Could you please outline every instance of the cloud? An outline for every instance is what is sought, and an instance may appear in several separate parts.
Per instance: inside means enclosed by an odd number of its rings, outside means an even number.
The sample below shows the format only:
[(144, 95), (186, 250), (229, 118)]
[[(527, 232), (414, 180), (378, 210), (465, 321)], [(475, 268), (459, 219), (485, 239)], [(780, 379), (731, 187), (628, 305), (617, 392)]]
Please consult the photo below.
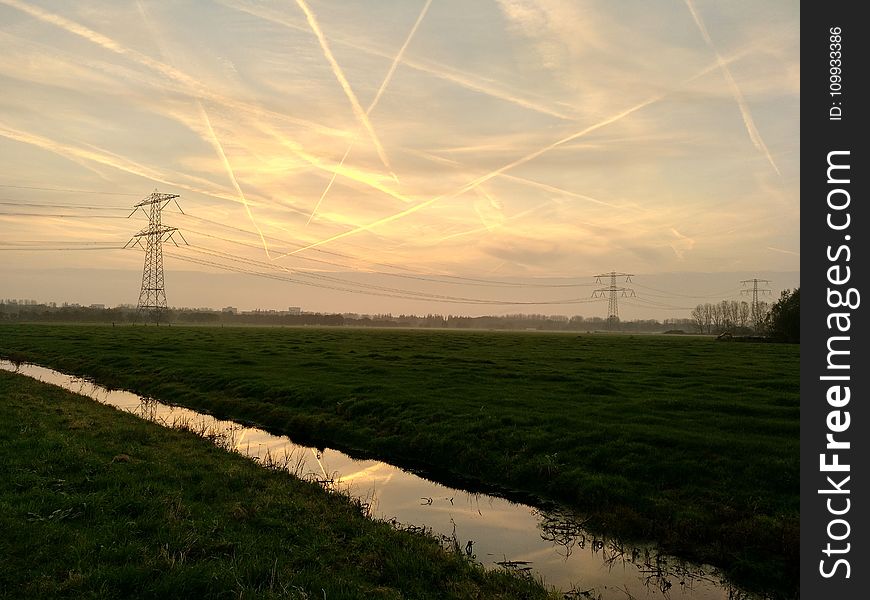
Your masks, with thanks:
[(676, 240), (671, 242), (670, 246), (674, 253), (680, 260), (684, 260), (685, 252), (691, 250), (695, 245), (695, 240), (683, 235), (673, 227), (669, 230)]
[(576, 65), (576, 58), (592, 51), (603, 49), (607, 45), (603, 35), (605, 30), (599, 26), (600, 17), (594, 13), (591, 3), (580, 3), (568, 0), (498, 0), (498, 4), (513, 31), (532, 41), (543, 66), (548, 69), (561, 71), (566, 65)]
[(483, 242), (480, 246), (481, 251), (488, 255), (511, 263), (528, 267), (546, 267), (563, 262), (569, 258), (570, 252), (556, 242), (524, 237), (514, 235), (506, 239), (495, 240)]

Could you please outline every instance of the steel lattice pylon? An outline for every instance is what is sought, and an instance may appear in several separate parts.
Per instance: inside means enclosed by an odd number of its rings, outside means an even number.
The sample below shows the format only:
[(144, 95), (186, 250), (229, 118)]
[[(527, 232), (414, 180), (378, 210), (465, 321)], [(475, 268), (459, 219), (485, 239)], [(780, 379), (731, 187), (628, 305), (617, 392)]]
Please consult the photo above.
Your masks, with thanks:
[[(159, 325), (161, 314), (168, 309), (166, 298), (162, 243), (169, 241), (177, 244), (173, 238), (178, 228), (162, 225), (162, 211), (168, 203), (176, 200), (179, 196), (175, 194), (162, 194), (156, 190), (136, 205), (130, 216), (140, 209), (149, 216), (149, 226), (136, 234), (125, 246), (125, 248), (136, 244), (145, 250), (145, 257), (141, 289), (137, 306), (137, 317), (147, 322), (151, 321)], [(147, 243), (142, 243), (143, 237)], [(146, 206), (150, 207), (146, 213)]]
[(607, 329), (615, 329), (619, 324), (618, 301), (618, 292), (624, 297), (636, 297), (635, 291), (632, 288), (616, 287), (616, 277), (625, 277), (625, 282), (631, 282), (632, 274), (624, 273), (611, 272), (595, 275), (596, 283), (602, 284), (601, 278), (610, 277), (610, 285), (593, 291), (592, 298), (603, 298), (607, 294), (609, 301), (607, 324)]
[(753, 323), (753, 329), (757, 334), (761, 332), (763, 315), (761, 309), (761, 303), (758, 298), (759, 293), (765, 294), (771, 294), (771, 290), (767, 288), (760, 288), (758, 284), (768, 284), (772, 281), (755, 278), (741, 281), (744, 286), (752, 282), (752, 288), (740, 291), (743, 295), (751, 293), (752, 297), (751, 308), (751, 315)]

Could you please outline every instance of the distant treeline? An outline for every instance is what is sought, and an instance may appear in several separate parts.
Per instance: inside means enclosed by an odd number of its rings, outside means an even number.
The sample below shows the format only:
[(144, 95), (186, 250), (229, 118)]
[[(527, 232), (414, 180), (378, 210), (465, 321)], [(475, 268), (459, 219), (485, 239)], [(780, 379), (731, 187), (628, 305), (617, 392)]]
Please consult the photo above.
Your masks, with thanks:
[(769, 304), (765, 302), (760, 302), (758, 308), (758, 314), (754, 316), (751, 304), (745, 301), (723, 300), (717, 303), (698, 304), (691, 312), (691, 320), (694, 330), (701, 333), (718, 334), (725, 332), (747, 334), (756, 330), (756, 324), (763, 324), (770, 309)]
[[(561, 331), (587, 331), (608, 329), (607, 319), (597, 317), (521, 314), (477, 317), (428, 314), (424, 316), (383, 314), (370, 315), (314, 313), (291, 314), (268, 311), (237, 313), (212, 310), (171, 309), (162, 317), (167, 323), (221, 325), (336, 326), (483, 329)], [(135, 308), (126, 307), (110, 308), (67, 305), (61, 306), (32, 303), (0, 301), (0, 322), (73, 322), (129, 324), (142, 322)], [(692, 319), (667, 319), (663, 321), (649, 320), (619, 321), (617, 329), (626, 332), (689, 332), (695, 329)]]
[(760, 301), (754, 311), (750, 302), (744, 301), (723, 300), (717, 303), (698, 304), (691, 312), (691, 322), (694, 331), (709, 334), (719, 334), (726, 333), (742, 335), (762, 336), (773, 341), (791, 343), (800, 343), (800, 288), (782, 291), (779, 299), (772, 304)]

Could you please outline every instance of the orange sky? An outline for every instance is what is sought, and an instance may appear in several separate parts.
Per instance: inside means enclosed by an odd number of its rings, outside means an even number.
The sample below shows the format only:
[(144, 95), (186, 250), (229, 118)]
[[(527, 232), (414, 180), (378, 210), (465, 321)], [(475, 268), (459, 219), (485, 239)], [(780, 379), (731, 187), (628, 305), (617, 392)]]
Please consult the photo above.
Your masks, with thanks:
[[(16, 287), (0, 290), (0, 297), (26, 297), (37, 292), (62, 301), (73, 292), (66, 286), (51, 287), (50, 269), (85, 269), (96, 285), (101, 269), (129, 271), (134, 282), (126, 300), (135, 303), (142, 252), (114, 250), (144, 225), (143, 218), (114, 218), (154, 189), (179, 194), (187, 216), (166, 212), (165, 221), (181, 228), (192, 247), (167, 251), (167, 270), (225, 272), (228, 267), (306, 278), (370, 271), (419, 274), (437, 281), (395, 280), (391, 288), (431, 295), (419, 313), (438, 307), (437, 296), (458, 296), (448, 277), (552, 279), (589, 283), (594, 273), (613, 270), (644, 274), (689, 272), (723, 274), (730, 288), (732, 273), (789, 272), (789, 286), (799, 272), (799, 2), (520, 0), (468, 2), (443, 0), (350, 2), (217, 0), (182, 3), (108, 0), (84, 3), (0, 0), (0, 274)], [(194, 303), (195, 291), (178, 282), (176, 296), (188, 304), (240, 303), (236, 291)], [(501, 307), (498, 311), (572, 313), (573, 306)], [(320, 288), (307, 301), (329, 305), (339, 291)], [(530, 299), (562, 298), (551, 288), (540, 288)], [(8, 274), (25, 268), (38, 286)], [(417, 306), (381, 297), (382, 307)], [(248, 307), (266, 302), (252, 291)]]

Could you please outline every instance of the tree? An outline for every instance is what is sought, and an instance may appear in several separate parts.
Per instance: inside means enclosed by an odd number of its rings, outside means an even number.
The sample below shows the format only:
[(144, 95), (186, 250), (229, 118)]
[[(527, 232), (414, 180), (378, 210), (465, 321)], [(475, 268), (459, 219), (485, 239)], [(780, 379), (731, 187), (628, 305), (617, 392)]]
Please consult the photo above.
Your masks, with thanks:
[(698, 330), (699, 333), (703, 333), (705, 324), (704, 313), (704, 309), (703, 305), (699, 304), (691, 311), (691, 317), (693, 324)]
[(751, 319), (751, 308), (748, 302), (742, 301), (739, 306), (738, 315), (738, 323), (741, 328), (745, 328), (749, 327)]
[(733, 318), (731, 306), (734, 301), (730, 302), (726, 300), (722, 300), (719, 305), (722, 316), (722, 323), (721, 327), (722, 331), (729, 331), (733, 328), (735, 319)]
[(784, 289), (779, 300), (770, 308), (765, 320), (765, 328), (769, 337), (775, 340), (790, 343), (799, 343), (800, 339), (800, 288), (789, 291)]
[(724, 317), (722, 307), (722, 305), (718, 303), (711, 305), (711, 310), (710, 314), (712, 319), (713, 333), (722, 333), (723, 329)]

